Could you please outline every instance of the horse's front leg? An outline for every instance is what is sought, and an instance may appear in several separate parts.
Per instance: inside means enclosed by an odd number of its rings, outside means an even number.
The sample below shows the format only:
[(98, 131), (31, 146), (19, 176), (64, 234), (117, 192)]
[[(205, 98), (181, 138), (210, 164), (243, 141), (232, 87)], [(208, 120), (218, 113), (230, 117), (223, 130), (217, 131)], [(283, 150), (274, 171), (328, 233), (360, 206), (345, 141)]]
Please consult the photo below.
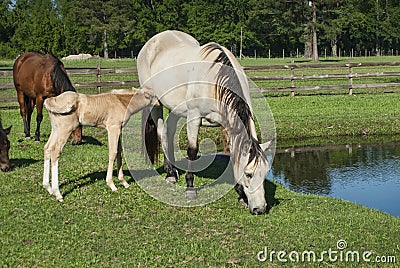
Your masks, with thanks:
[(114, 162), (116, 158), (118, 151), (118, 145), (120, 133), (120, 126), (109, 126), (111, 127), (107, 127), (108, 135), (109, 156), (109, 160), (106, 178), (106, 182), (109, 187), (110, 187), (112, 191), (117, 191), (117, 189), (112, 179), (112, 177)]
[(196, 159), (198, 151), (198, 134), (201, 122), (201, 117), (189, 116), (187, 120), (188, 147), (187, 151), (188, 157), (188, 169), (186, 175), (186, 182), (187, 186), (186, 191), (186, 197), (189, 199), (193, 199), (197, 198), (197, 193), (194, 187), (194, 176), (192, 170), (192, 162)]

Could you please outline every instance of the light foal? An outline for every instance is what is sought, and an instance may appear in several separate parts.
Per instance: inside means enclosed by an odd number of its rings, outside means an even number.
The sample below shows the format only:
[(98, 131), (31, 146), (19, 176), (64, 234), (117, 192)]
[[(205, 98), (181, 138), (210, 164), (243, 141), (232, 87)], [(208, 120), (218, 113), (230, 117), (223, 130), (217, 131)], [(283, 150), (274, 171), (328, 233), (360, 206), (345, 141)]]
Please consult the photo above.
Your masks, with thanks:
[[(64, 146), (73, 130), (80, 125), (91, 126), (106, 129), (108, 134), (109, 161), (106, 178), (106, 182), (113, 192), (117, 190), (112, 179), (112, 175), (115, 158), (117, 158), (117, 165), (118, 179), (125, 188), (130, 187), (123, 177), (122, 162), (122, 148), (120, 138), (121, 129), (125, 126), (131, 116), (137, 112), (148, 106), (154, 105), (158, 101), (148, 89), (133, 89), (131, 90), (115, 90), (107, 93), (96, 95), (89, 95), (72, 92), (66, 92), (56, 97), (49, 98), (45, 100), (44, 104), (49, 113), (52, 128), (50, 137), (44, 148), (44, 165), (43, 186), (50, 194), (55, 195), (58, 201), (64, 201), (59, 189), (58, 170), (58, 160)], [(50, 168), (52, 175), (52, 181), (50, 186)]]

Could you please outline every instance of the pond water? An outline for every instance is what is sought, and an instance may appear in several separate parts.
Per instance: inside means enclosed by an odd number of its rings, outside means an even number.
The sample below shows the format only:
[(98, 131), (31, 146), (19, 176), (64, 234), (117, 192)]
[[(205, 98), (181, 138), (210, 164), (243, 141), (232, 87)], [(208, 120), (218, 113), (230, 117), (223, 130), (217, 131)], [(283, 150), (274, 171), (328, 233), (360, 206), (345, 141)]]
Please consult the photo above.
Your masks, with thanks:
[(343, 199), (400, 217), (400, 143), (386, 143), (382, 144), (365, 144), (317, 147), (301, 147), (277, 150), (271, 171), (267, 179), (278, 181), (286, 187), (297, 192), (319, 194)]

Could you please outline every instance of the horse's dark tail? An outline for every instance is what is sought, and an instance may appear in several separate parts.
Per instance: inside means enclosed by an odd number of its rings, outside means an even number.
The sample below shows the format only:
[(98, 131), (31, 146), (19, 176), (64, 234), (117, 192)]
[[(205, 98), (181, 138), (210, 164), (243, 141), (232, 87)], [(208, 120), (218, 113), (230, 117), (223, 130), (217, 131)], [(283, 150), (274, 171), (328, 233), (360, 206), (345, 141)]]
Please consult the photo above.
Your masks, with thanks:
[(67, 74), (63, 64), (58, 58), (53, 55), (55, 59), (55, 64), (53, 69), (50, 75), (54, 90), (55, 88), (56, 95), (58, 95), (66, 91), (71, 91), (76, 92), (76, 91), (71, 82)]
[(146, 108), (142, 110), (142, 152), (149, 157), (149, 159), (153, 165), (156, 162), (158, 162), (158, 158), (160, 150), (161, 145), (157, 134), (157, 126), (155, 122), (153, 121), (150, 108)]

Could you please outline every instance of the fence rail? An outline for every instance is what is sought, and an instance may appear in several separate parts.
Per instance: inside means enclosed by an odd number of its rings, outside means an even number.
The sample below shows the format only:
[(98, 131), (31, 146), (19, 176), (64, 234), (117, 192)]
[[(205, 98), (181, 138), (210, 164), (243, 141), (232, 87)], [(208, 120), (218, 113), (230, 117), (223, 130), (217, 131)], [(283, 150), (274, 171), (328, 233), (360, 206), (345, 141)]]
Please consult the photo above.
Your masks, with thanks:
[[(357, 63), (349, 62), (351, 63), (327, 64), (297, 64), (258, 66), (245, 66), (243, 70), (252, 71), (285, 69), (290, 71), (290, 75), (280, 76), (254, 76), (249, 78), (253, 81), (291, 81), (291, 86), (286, 87), (264, 88), (259, 88), (263, 92), (291, 92), (293, 96), (295, 91), (324, 90), (348, 89), (351, 95), (353, 89), (374, 88), (400, 87), (400, 83), (385, 83), (353, 84), (353, 78), (384, 77), (399, 77), (400, 82), (400, 72), (388, 72), (354, 73), (354, 69), (360, 67), (369, 67), (400, 66), (400, 62), (383, 62)], [(74, 87), (96, 87), (99, 93), (102, 87), (106, 87), (111, 86), (115, 87), (120, 86), (138, 86), (139, 80), (121, 81), (102, 81), (100, 76), (107, 74), (137, 73), (137, 68), (127, 68), (101, 69), (99, 65), (97, 68), (87, 69), (67, 69), (68, 75), (93, 75), (93, 81), (89, 82), (73, 82)], [(302, 86), (295, 86), (295, 81), (313, 80), (314, 79), (348, 79), (348, 84), (336, 85)], [(334, 74), (336, 73), (327, 74), (295, 75), (295, 69), (332, 69), (336, 70), (339, 68), (348, 68), (348, 74)], [(0, 77), (8, 76), (12, 76), (12, 70), (0, 70)], [(14, 84), (1, 84), (0, 89), (5, 89), (14, 88)]]

